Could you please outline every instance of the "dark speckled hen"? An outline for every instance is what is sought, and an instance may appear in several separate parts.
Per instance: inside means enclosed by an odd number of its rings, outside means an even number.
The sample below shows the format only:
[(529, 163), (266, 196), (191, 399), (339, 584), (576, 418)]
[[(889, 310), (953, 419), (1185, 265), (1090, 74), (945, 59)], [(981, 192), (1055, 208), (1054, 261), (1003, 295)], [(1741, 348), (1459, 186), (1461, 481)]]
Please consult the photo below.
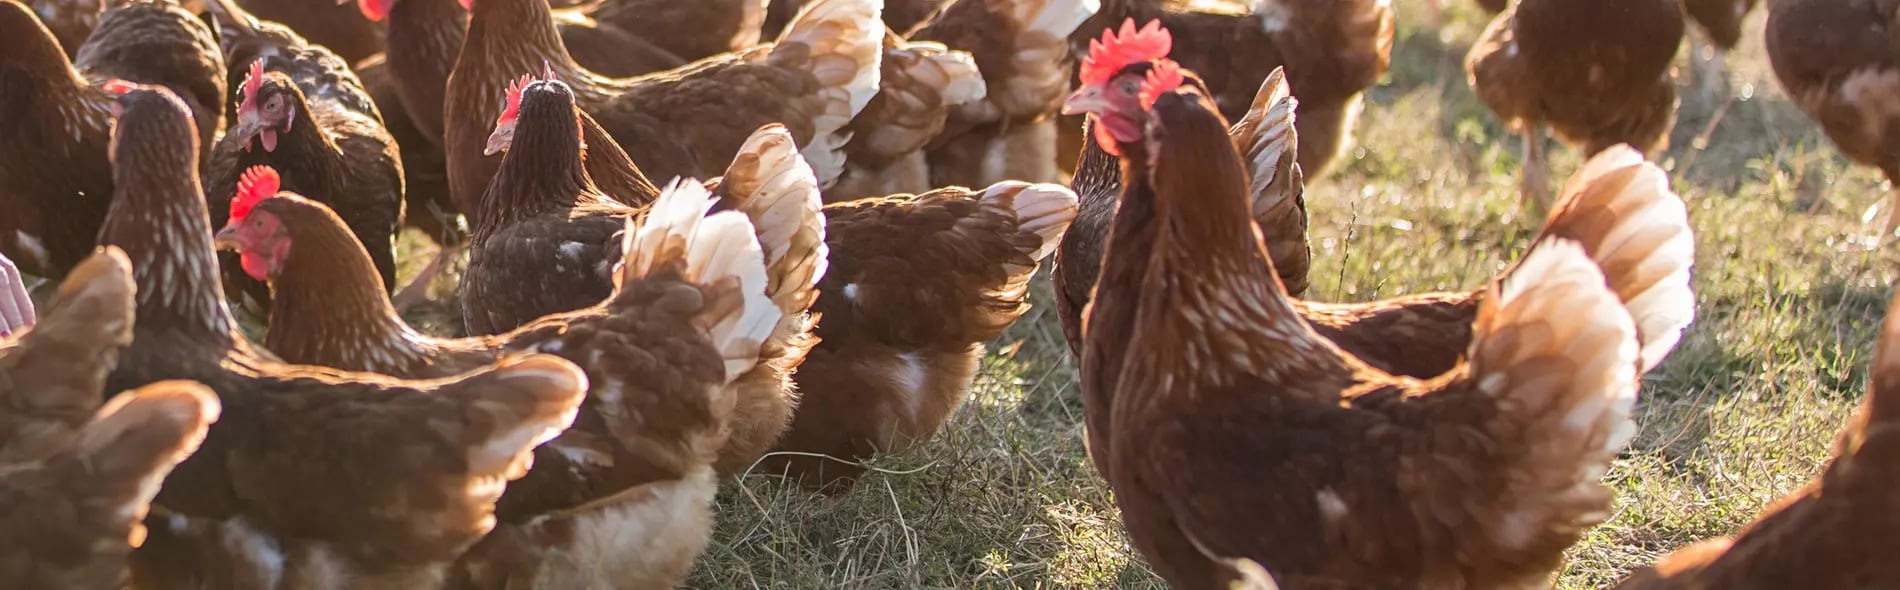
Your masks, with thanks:
[(1646, 154), (1665, 148), (1678, 102), (1670, 68), (1685, 31), (1679, 0), (1520, 0), (1494, 19), (1466, 57), (1466, 67), (1472, 88), (1500, 120), (1524, 137), (1521, 198), (1540, 211), (1550, 208), (1547, 164), (1543, 149), (1543, 128), (1548, 127), (1557, 137), (1579, 149), (1587, 157), (1618, 144), (1627, 144)]
[(1833, 456), (1821, 472), (1803, 488), (1771, 504), (1760, 517), (1733, 537), (1708, 540), (1677, 551), (1621, 583), (1618, 590), (1662, 590), (1820, 588), (1835, 589), (1900, 587), (1900, 566), (1888, 550), (1900, 533), (1900, 450), (1900, 372), (1900, 296), (1891, 302), (1872, 362), (1869, 389), (1861, 408), (1838, 435)]
[[(587, 377), (570, 363), (544, 354), (517, 358), (450, 379), (422, 382), (278, 363), (238, 333), (221, 288), (198, 169), (195, 132), (183, 102), (162, 88), (115, 82), (106, 86), (119, 94), (111, 154), (117, 194), (99, 237), (103, 243), (121, 248), (131, 262), (137, 287), (134, 335), (107, 381), (107, 390), (126, 390), (173, 378), (198, 381), (217, 393), (223, 412), (197, 453), (173, 470), (154, 503), (150, 538), (133, 556), (134, 586), (266, 587), (269, 580), (304, 588), (412, 588), (435, 585), (453, 560), (492, 528), (494, 507), (509, 480), (522, 476), (531, 449), (565, 430), (586, 393)], [(364, 511), (364, 506), (404, 507), (396, 510)]]
[(1878, 168), (1892, 183), (1882, 236), (1890, 236), (1900, 224), (1900, 3), (1892, 0), (1776, 0), (1769, 3), (1765, 45), (1778, 80), (1795, 103), (1817, 121), (1842, 154), (1857, 163)]

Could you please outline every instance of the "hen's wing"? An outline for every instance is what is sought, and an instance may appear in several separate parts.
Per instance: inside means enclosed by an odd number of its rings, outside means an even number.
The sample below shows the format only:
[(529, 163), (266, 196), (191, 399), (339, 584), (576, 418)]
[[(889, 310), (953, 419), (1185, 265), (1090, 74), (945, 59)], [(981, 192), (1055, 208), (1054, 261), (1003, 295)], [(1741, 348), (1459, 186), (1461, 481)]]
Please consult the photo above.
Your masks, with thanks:
[(832, 263), (819, 288), (824, 294), (815, 305), (822, 318), (817, 332), (824, 341), (868, 339), (904, 347), (934, 346), (949, 342), (978, 343), (994, 337), (1027, 310), (1027, 282), (1040, 260), (1051, 252), (1076, 213), (1075, 195), (1064, 187), (1011, 182), (994, 185), (978, 194), (964, 189), (943, 189), (918, 196), (863, 200), (826, 206)]
[(952, 108), (979, 100), (987, 93), (981, 74), (968, 53), (948, 50), (939, 43), (913, 43), (886, 32), (878, 93), (846, 128), (852, 139), (845, 145), (846, 167), (837, 184), (828, 189), (825, 196), (833, 202), (873, 196), (926, 191), (933, 187), (923, 148), (938, 137)]
[(498, 230), (493, 236), (471, 247), (469, 267), (463, 283), (464, 318), (472, 335), (500, 334), (547, 314), (578, 309), (598, 304), (612, 293), (612, 271), (620, 256), (620, 235), (632, 211), (617, 205), (602, 204), (521, 220)]
[[(568, 428), (589, 386), (587, 377), (571, 363), (553, 357), (537, 355), (505, 362), (493, 368), (441, 383), (431, 391), (335, 385), (295, 378), (257, 383), (276, 390), (260, 392), (241, 409), (227, 401), (225, 425), (213, 431), (204, 451), (227, 465), (230, 488), (250, 522), (263, 529), (331, 543), (346, 554), (399, 563), (450, 560), (494, 526), (494, 507), (508, 482), (527, 473), (532, 449)], [(386, 506), (391, 510), (363, 510), (364, 506)]]
[(22, 587), (69, 588), (109, 588), (122, 583), (128, 553), (145, 541), (146, 531), (140, 523), (166, 474), (196, 449), (220, 411), (218, 400), (207, 388), (193, 382), (167, 381), (122, 394), (104, 407), (62, 451), (28, 466), (14, 465), (0, 480), (0, 556), (0, 574)]
[(135, 292), (130, 263), (123, 252), (110, 246), (78, 265), (61, 285), (57, 301), (48, 312), (45, 321), (0, 349), (0, 426), (0, 465), (42, 458), (65, 445), (99, 405), (106, 377), (115, 365), (119, 350), (131, 342)]
[(1283, 69), (1276, 68), (1262, 84), (1248, 113), (1231, 127), (1230, 136), (1250, 167), (1253, 217), (1260, 229), (1277, 273), (1290, 296), (1299, 297), (1307, 290), (1311, 256), (1307, 238), (1307, 214), (1303, 197), (1303, 177), (1297, 161), (1298, 145), (1294, 114), (1299, 102), (1290, 95)]

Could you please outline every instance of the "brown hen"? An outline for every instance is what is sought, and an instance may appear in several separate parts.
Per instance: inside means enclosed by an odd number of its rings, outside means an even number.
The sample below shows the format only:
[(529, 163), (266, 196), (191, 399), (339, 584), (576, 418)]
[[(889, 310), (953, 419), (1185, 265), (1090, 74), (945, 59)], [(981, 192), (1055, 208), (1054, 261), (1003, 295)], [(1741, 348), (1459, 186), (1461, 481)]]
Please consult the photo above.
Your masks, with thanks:
[(832, 204), (825, 208), (830, 265), (819, 286), (822, 295), (813, 308), (820, 320), (816, 332), (819, 341), (794, 376), (803, 397), (793, 423), (777, 450), (789, 452), (766, 457), (758, 469), (767, 473), (792, 473), (808, 483), (839, 489), (863, 470), (857, 462), (876, 453), (902, 450), (933, 435), (967, 397), (985, 351), (984, 343), (995, 338), (1028, 310), (1028, 283), (1040, 260), (1050, 253), (1075, 215), (1075, 196), (1062, 186), (1008, 182), (979, 191), (951, 187), (917, 195), (898, 195)]
[(480, 0), (472, 12), (464, 47), (450, 77), (446, 115), (446, 145), (452, 193), (465, 213), (477, 211), (479, 197), (496, 174), (500, 161), (485, 155), (484, 131), (503, 108), (503, 96), (496, 91), (521, 74), (551, 68), (561, 81), (571, 84), (579, 102), (649, 175), (660, 178), (716, 176), (724, 163), (758, 127), (775, 122), (786, 125), (824, 187), (835, 181), (843, 168), (843, 129), (876, 93), (883, 27), (877, 22), (878, 4), (870, 0), (823, 0), (808, 7), (776, 43), (706, 59), (675, 70), (632, 79), (603, 78), (576, 64), (556, 33), (547, 3), (534, 0)]
[[(1179, 589), (1223, 588), (1235, 570), (1211, 555), (1252, 559), (1276, 574), (1283, 587), (1540, 587), (1583, 531), (1606, 517), (1610, 491), (1598, 482), (1613, 456), (1635, 433), (1630, 417), (1640, 374), (1667, 352), (1694, 311), (1685, 264), (1690, 243), (1679, 205), (1635, 211), (1649, 220), (1614, 234), (1612, 250), (1640, 250), (1644, 255), (1605, 269), (1644, 278), (1626, 305), (1579, 243), (1551, 236), (1489, 289), (1480, 309), (1466, 363), (1430, 381), (1394, 376), (1367, 365), (1310, 327), (1282, 288), (1249, 214), (1247, 172), (1211, 99), (1164, 61), (1144, 84), (1142, 103), (1152, 104), (1145, 140), (1119, 144), (1129, 182), (1112, 230), (1086, 344), (1091, 351), (1110, 338), (1123, 338), (1124, 357), (1085, 364), (1084, 372), (1116, 371), (1108, 448), (1090, 450), (1112, 466), (1107, 473), (1131, 536), (1156, 571)], [(1632, 163), (1621, 191), (1666, 192), (1660, 171)]]
[(46, 322), (0, 345), (0, 418), (0, 465), (38, 460), (70, 445), (72, 438), (92, 416), (102, 400), (106, 377), (116, 365), (119, 351), (131, 341), (134, 304), (129, 262), (122, 251), (107, 247), (80, 264), (60, 286), (57, 302), (47, 310)]
[(1547, 210), (1551, 203), (1542, 135), (1544, 126), (1588, 157), (1618, 144), (1627, 144), (1646, 154), (1665, 148), (1678, 101), (1670, 68), (1685, 31), (1679, 0), (1519, 0), (1495, 18), (1466, 57), (1467, 74), (1477, 95), (1508, 128), (1522, 135), (1524, 152), (1521, 176), (1521, 198), (1539, 211)]
[[(684, 357), (704, 339), (744, 341), (756, 335), (706, 334), (687, 321), (661, 321), (681, 313), (652, 307), (658, 294), (667, 294), (668, 277), (648, 278), (652, 284), (633, 290), (624, 269), (615, 275), (615, 295), (596, 305), (535, 320), (522, 327), (494, 336), (445, 340), (422, 335), (398, 318), (387, 297), (373, 288), (367, 259), (349, 254), (362, 249), (328, 209), (311, 201), (287, 196), (263, 201), (249, 214), (264, 216), (258, 222), (234, 217), (220, 237), (263, 263), (276, 300), (265, 345), (287, 361), (410, 378), (439, 378), (486, 365), (509, 353), (540, 350), (566, 357), (587, 371), (595, 389), (584, 412), (601, 399), (640, 401), (685, 396), (669, 383), (692, 381), (683, 377), (655, 378), (673, 370), (666, 366), (648, 366), (656, 359)], [(780, 298), (791, 308), (774, 314), (774, 328), (782, 318), (794, 335), (807, 332), (790, 326), (801, 321), (814, 295), (812, 255), (822, 262), (822, 227), (815, 184), (803, 168), (804, 181), (790, 180), (793, 190), (760, 196), (760, 189), (733, 185), (786, 183), (779, 175), (800, 175), (800, 166), (773, 166), (762, 170), (740, 165), (728, 178), (729, 187), (751, 199), (793, 199), (759, 211), (761, 247), (770, 249), (774, 269), (790, 275), (770, 277), (748, 303), (777, 307)], [(753, 360), (724, 383), (736, 405), (730, 439), (721, 448), (720, 473), (730, 474), (744, 469), (765, 452), (784, 430), (795, 402), (785, 375), (801, 356), (805, 345), (759, 334), (768, 350), (752, 352)], [(759, 147), (741, 159), (798, 162), (789, 138), (781, 131), (762, 134)], [(606, 434), (585, 432), (592, 423), (585, 421), (550, 446), (559, 447), (566, 438), (594, 437), (611, 440)], [(800, 282), (806, 286), (803, 294), (789, 295), (770, 288)], [(537, 465), (552, 466), (565, 461), (552, 456)], [(785, 366), (753, 368), (761, 361)], [(807, 258), (804, 264), (786, 262), (791, 258)]]
[(1900, 299), (1899, 295), (1891, 302), (1872, 362), (1869, 390), (1861, 408), (1838, 435), (1834, 455), (1820, 474), (1801, 489), (1771, 504), (1757, 519), (1732, 538), (1711, 539), (1677, 551), (1618, 585), (1619, 590), (1815, 588), (1841, 589), (1900, 587), (1900, 568), (1885, 549), (1900, 535), (1900, 513), (1893, 508), (1900, 502), (1900, 431), (1893, 428), (1900, 423)]
[(101, 241), (125, 250), (138, 286), (134, 339), (107, 381), (107, 390), (124, 390), (172, 378), (199, 381), (217, 393), (224, 410), (199, 451), (171, 472), (157, 498), (151, 536), (133, 557), (135, 584), (164, 586), (413, 588), (442, 578), (449, 563), (493, 527), (495, 506), (508, 480), (523, 475), (531, 448), (565, 430), (587, 390), (587, 377), (566, 360), (540, 355), (518, 358), (456, 378), (421, 382), (278, 363), (255, 349), (236, 329), (220, 287), (202, 188), (197, 179), (196, 134), (184, 103), (165, 89), (115, 81), (106, 86), (119, 94), (111, 154), (115, 184), (121, 188), (101, 232)]
[[(195, 450), (220, 412), (217, 398), (205, 386), (186, 381), (164, 381), (118, 395), (78, 428), (69, 442), (44, 457), (32, 461), (0, 463), (0, 575), (18, 587), (110, 590), (126, 586), (126, 557), (146, 540), (146, 531), (141, 523), (166, 474)], [(85, 403), (98, 406), (99, 395), (95, 390), (84, 397)], [(122, 273), (119, 280), (130, 282)]]

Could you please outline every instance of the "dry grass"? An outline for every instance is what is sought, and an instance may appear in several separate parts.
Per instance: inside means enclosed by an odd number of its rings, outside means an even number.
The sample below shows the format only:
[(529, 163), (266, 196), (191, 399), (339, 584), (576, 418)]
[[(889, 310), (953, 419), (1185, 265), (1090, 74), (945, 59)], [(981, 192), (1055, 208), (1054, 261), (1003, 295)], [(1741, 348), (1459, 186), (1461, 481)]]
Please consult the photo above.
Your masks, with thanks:
[[(1700, 320), (1643, 390), (1640, 439), (1608, 476), (1618, 491), (1616, 514), (1578, 546), (1560, 584), (1566, 588), (1603, 588), (1676, 546), (1737, 529), (1767, 502), (1810, 478), (1838, 427), (1860, 396), (1873, 333), (1893, 279), (1894, 255), (1869, 247), (1858, 211), (1883, 195), (1877, 174), (1850, 166), (1785, 98), (1769, 72), (1757, 33), (1731, 61), (1736, 99), (1702, 151), (1693, 144), (1720, 104), (1687, 92), (1672, 149), (1663, 156), (1698, 230)], [(1035, 295), (1039, 306), (997, 344), (969, 402), (937, 439), (911, 452), (879, 458), (871, 464), (880, 471), (840, 498), (818, 497), (763, 475), (726, 487), (719, 500), (720, 529), (690, 582), (695, 588), (1151, 588), (1161, 586), (1126, 543), (1111, 496), (1085, 459), (1075, 369), (1068, 359), (1043, 283)], [(1362, 300), (1413, 292), (1474, 287), (1517, 256), (1534, 229), (1516, 205), (1517, 140), (1499, 127), (1467, 89), (1459, 60), (1483, 22), (1462, 0), (1452, 0), (1451, 24), (1441, 31), (1422, 30), (1415, 15), (1403, 15), (1392, 75), (1374, 92), (1358, 130), (1359, 149), (1308, 190), (1316, 255), (1313, 295), (1327, 300)], [(1569, 150), (1554, 149), (1553, 174), (1558, 181), (1580, 162)]]

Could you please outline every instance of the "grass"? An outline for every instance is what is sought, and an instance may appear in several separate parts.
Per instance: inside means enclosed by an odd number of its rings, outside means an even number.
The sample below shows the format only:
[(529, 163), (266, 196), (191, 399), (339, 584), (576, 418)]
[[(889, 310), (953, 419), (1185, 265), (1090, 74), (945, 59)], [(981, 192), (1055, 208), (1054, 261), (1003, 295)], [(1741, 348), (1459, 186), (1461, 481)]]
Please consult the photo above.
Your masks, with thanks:
[[(1699, 319), (1672, 357), (1648, 378), (1639, 409), (1640, 437), (1608, 474), (1617, 494), (1614, 514), (1573, 549), (1560, 587), (1603, 588), (1675, 547), (1738, 529), (1770, 501), (1808, 480), (1828, 452), (1834, 433), (1862, 396), (1867, 359), (1894, 273), (1895, 255), (1870, 244), (1859, 211), (1885, 194), (1877, 174), (1847, 163), (1780, 91), (1761, 53), (1759, 13), (1742, 50), (1730, 58), (1735, 99), (1702, 150), (1694, 140), (1722, 105), (1686, 91), (1671, 149), (1661, 157), (1689, 207), (1697, 234)], [(909, 452), (875, 459), (875, 473), (840, 498), (819, 497), (761, 475), (726, 486), (718, 501), (719, 530), (689, 582), (694, 588), (1161, 588), (1130, 547), (1109, 491), (1085, 458), (1075, 369), (1066, 353), (1044, 281), (1034, 295), (1037, 307), (996, 344), (968, 402), (936, 439)], [(1364, 300), (1413, 292), (1474, 287), (1516, 258), (1536, 228), (1516, 204), (1517, 139), (1500, 128), (1466, 87), (1460, 59), (1484, 22), (1466, 2), (1454, 0), (1447, 27), (1423, 28), (1415, 15), (1402, 15), (1392, 73), (1371, 95), (1357, 132), (1358, 148), (1307, 190), (1315, 252), (1313, 296), (1332, 300)], [(1575, 170), (1580, 158), (1569, 149), (1553, 148), (1553, 183)]]

